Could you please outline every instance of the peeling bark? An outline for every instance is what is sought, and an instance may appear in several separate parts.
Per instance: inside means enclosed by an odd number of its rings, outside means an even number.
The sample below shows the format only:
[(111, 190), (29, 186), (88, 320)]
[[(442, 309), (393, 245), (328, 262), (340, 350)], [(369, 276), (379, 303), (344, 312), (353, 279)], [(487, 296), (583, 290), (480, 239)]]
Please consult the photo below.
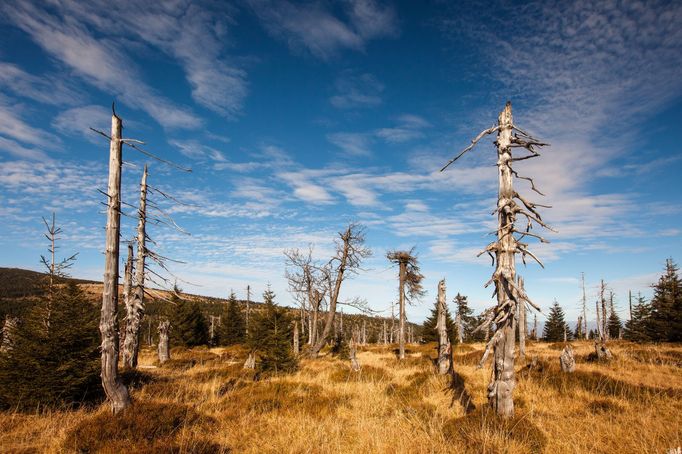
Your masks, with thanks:
[(568, 345), (566, 345), (563, 350), (560, 356), (560, 363), (562, 371), (566, 373), (573, 373), (575, 370), (575, 360), (572, 348)]
[(248, 356), (243, 366), (243, 369), (255, 369), (255, 361), (256, 363), (255, 353), (251, 352)]
[(160, 364), (163, 364), (170, 359), (169, 335), (170, 329), (170, 323), (167, 319), (163, 321), (161, 321), (158, 327), (159, 340), (158, 347), (158, 356)]
[(447, 373), (449, 368), (448, 352), (450, 351), (450, 343), (448, 339), (446, 320), (446, 289), (445, 280), (441, 280), (438, 285), (438, 289), (437, 322), (436, 326), (439, 337), (438, 348), (437, 369), (439, 374), (443, 375)]
[(101, 376), (103, 388), (115, 414), (131, 405), (129, 394), (127, 389), (118, 376), (119, 336), (117, 324), (119, 257), (121, 168), (122, 160), (122, 120), (114, 113), (112, 117), (112, 129), (111, 133), (109, 167), (105, 257), (101, 314), (99, 326), (102, 338), (101, 351)]
[(299, 353), (299, 337), (298, 322), (296, 321), (294, 322), (293, 337), (293, 353), (296, 355), (300, 354)]

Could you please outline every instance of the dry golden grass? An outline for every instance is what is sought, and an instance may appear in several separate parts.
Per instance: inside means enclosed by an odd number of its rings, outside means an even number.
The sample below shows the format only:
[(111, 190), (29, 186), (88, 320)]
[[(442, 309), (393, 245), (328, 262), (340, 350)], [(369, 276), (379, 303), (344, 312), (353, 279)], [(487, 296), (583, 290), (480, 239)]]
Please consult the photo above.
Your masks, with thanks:
[(475, 453), (554, 453), (613, 452), (661, 453), (682, 444), (682, 345), (646, 346), (615, 342), (610, 345), (616, 359), (610, 364), (589, 363), (585, 359), (592, 348), (589, 343), (573, 343), (577, 358), (577, 371), (569, 375), (560, 373), (556, 346), (539, 343), (529, 345), (529, 356), (538, 355), (541, 368), (527, 370), (517, 360), (516, 417), (504, 422), (487, 412), (484, 396), (490, 371), (476, 369), (483, 345), (461, 346), (455, 352), (457, 377), (436, 376), (430, 359), (436, 355), (433, 345), (410, 346), (407, 361), (398, 362), (391, 348), (374, 346), (359, 350), (361, 373), (350, 372), (349, 364), (329, 357), (303, 361), (297, 374), (258, 380), (240, 368), (247, 352), (239, 348), (217, 349), (174, 350), (172, 363), (157, 368), (152, 350), (142, 352), (141, 373), (131, 378), (135, 406), (116, 418), (109, 418), (107, 406), (68, 412), (43, 412), (36, 414), (0, 413), (0, 452), (285, 452), (306, 453), (349, 452), (412, 453), (468, 452)]

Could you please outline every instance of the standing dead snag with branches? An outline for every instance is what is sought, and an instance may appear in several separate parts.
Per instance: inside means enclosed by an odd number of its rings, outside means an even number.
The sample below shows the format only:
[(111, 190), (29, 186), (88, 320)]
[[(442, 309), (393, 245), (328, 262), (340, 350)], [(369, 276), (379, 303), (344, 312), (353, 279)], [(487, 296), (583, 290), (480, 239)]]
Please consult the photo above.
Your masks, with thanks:
[(102, 338), (101, 353), (101, 372), (102, 384), (106, 395), (110, 402), (114, 414), (130, 406), (131, 402), (127, 388), (120, 380), (118, 373), (119, 344), (117, 323), (118, 301), (119, 247), (121, 192), (122, 138), (122, 120), (113, 112), (112, 117), (112, 126), (110, 142), (109, 174), (107, 196), (107, 211), (105, 261), (100, 328)]
[[(315, 263), (312, 257), (313, 249), (311, 245), (306, 256), (297, 249), (285, 251), (287, 271), (285, 275), (288, 281), (290, 290), (294, 297), (298, 302), (302, 310), (307, 309), (310, 324), (308, 336), (308, 345), (315, 345), (318, 335), (318, 321), (321, 304), (328, 289), (324, 287), (325, 283), (324, 276), (322, 272), (322, 268)], [(304, 330), (304, 324), (302, 321), (302, 329)]]
[(336, 242), (336, 255), (321, 269), (328, 288), (328, 309), (323, 331), (310, 350), (310, 356), (315, 358), (326, 342), (332, 331), (338, 301), (343, 281), (352, 275), (358, 272), (363, 259), (371, 256), (371, 250), (364, 246), (364, 229), (360, 224), (350, 223), (344, 232), (339, 232), (339, 238)]
[(450, 367), (451, 349), (451, 345), (448, 339), (446, 320), (446, 287), (444, 279), (439, 282), (438, 287), (437, 325), (436, 325), (439, 336), (438, 348), (437, 369), (439, 374), (443, 375), (447, 373)]
[(146, 244), (147, 195), (147, 182), (148, 172), (147, 167), (145, 164), (140, 186), (140, 196), (138, 212), (137, 241), (137, 261), (135, 269), (135, 282), (134, 289), (131, 300), (126, 306), (127, 313), (125, 338), (123, 352), (123, 362), (126, 367), (133, 368), (137, 367), (137, 360), (139, 348), (139, 333), (144, 310), (145, 270), (146, 272), (145, 261), (147, 255)]
[[(496, 211), (498, 218), (497, 241), (490, 244), (479, 254), (488, 253), (496, 264), (496, 269), (486, 286), (494, 282), (497, 304), (493, 309), (492, 315), (483, 323), (487, 327), (494, 323), (497, 329), (487, 345), (479, 366), (483, 365), (492, 349), (494, 353), (492, 379), (488, 389), (488, 400), (499, 416), (510, 417), (514, 415), (513, 394), (515, 383), (514, 373), (515, 321), (516, 309), (518, 305), (527, 303), (540, 312), (540, 308), (530, 301), (524, 290), (516, 284), (515, 256), (518, 252), (524, 261), (527, 255), (543, 266), (536, 256), (526, 248), (529, 246), (521, 241), (524, 237), (536, 237), (542, 242), (548, 241), (531, 231), (534, 223), (551, 230), (542, 220), (536, 207), (548, 207), (527, 200), (513, 189), (513, 176), (530, 182), (532, 190), (539, 194), (543, 195), (535, 186), (531, 178), (519, 176), (512, 168), (512, 162), (538, 157), (535, 147), (546, 146), (513, 124), (511, 103), (507, 102), (506, 106), (499, 115), (497, 125), (482, 132), (461, 153), (446, 164), (441, 172), (465, 153), (473, 148), (486, 134), (498, 133), (496, 142), (498, 158), (497, 162), (499, 183), (498, 201)], [(525, 216), (527, 222), (525, 230), (517, 230), (515, 224), (517, 215)], [(530, 154), (516, 158), (512, 156), (512, 148), (525, 148)]]
[(421, 284), (424, 277), (420, 272), (417, 257), (413, 248), (409, 251), (391, 251), (387, 252), (386, 256), (389, 261), (398, 265), (399, 271), (399, 333), (399, 359), (405, 359), (405, 326), (406, 320), (405, 303), (422, 297), (425, 292)]

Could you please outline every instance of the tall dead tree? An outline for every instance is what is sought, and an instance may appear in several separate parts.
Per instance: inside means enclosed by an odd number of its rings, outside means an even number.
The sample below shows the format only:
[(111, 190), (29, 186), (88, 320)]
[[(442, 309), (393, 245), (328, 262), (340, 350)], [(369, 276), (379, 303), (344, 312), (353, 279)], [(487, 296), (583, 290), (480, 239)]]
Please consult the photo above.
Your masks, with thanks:
[[(493, 351), (493, 370), (492, 379), (488, 389), (489, 404), (501, 417), (510, 417), (514, 415), (513, 394), (515, 383), (514, 373), (515, 323), (516, 306), (525, 301), (539, 311), (539, 307), (530, 301), (524, 290), (516, 284), (515, 254), (520, 254), (525, 264), (525, 257), (529, 256), (543, 266), (539, 260), (522, 241), (526, 237), (536, 237), (542, 242), (548, 241), (531, 231), (534, 224), (550, 229), (542, 220), (536, 207), (548, 207), (527, 200), (513, 189), (513, 176), (530, 182), (532, 190), (539, 194), (543, 195), (535, 186), (533, 180), (528, 177), (521, 177), (512, 167), (513, 162), (538, 157), (537, 148), (546, 145), (514, 125), (511, 102), (507, 102), (506, 107), (499, 113), (497, 125), (483, 131), (461, 152), (441, 169), (441, 172), (471, 149), (486, 135), (497, 133), (497, 161), (499, 186), (496, 212), (498, 220), (496, 233), (497, 241), (490, 244), (479, 254), (488, 253), (497, 267), (485, 287), (494, 282), (497, 304), (494, 308), (493, 316), (484, 322), (488, 326), (495, 324), (495, 333), (487, 344), (480, 366), (484, 364), (491, 350)], [(525, 216), (527, 222), (525, 229), (518, 230), (515, 225), (517, 215)], [(512, 157), (512, 148), (524, 148), (529, 154), (519, 157)]]
[(112, 124), (110, 142), (109, 173), (107, 195), (107, 212), (105, 258), (101, 315), (99, 328), (102, 336), (101, 353), (101, 372), (102, 384), (106, 395), (110, 402), (114, 415), (132, 404), (127, 389), (118, 376), (119, 338), (117, 323), (118, 305), (119, 250), (120, 220), (121, 190), (122, 140), (122, 120), (113, 112), (112, 117)]
[(247, 336), (249, 334), (250, 314), (250, 298), (251, 290), (250, 285), (247, 285), (247, 293), (246, 314), (246, 332)]
[(446, 288), (445, 281), (444, 279), (439, 282), (438, 287), (437, 312), (437, 321), (436, 326), (439, 337), (438, 347), (437, 368), (439, 374), (443, 375), (447, 373), (450, 365), (449, 359), (451, 346), (448, 338), (446, 322)]
[(605, 292), (606, 288), (605, 284), (603, 280), (601, 280), (600, 287), (600, 297), (602, 314), (601, 315), (601, 325), (602, 339), (605, 344), (609, 339), (608, 321), (607, 310), (607, 304), (605, 296)]
[(318, 337), (317, 342), (310, 348), (310, 356), (315, 358), (327, 341), (332, 331), (339, 297), (343, 282), (352, 275), (357, 273), (363, 259), (371, 256), (371, 250), (364, 246), (365, 237), (363, 227), (352, 222), (343, 232), (339, 232), (339, 237), (336, 243), (336, 254), (326, 265), (322, 270), (328, 289), (328, 301), (329, 305), (322, 334)]
[(293, 338), (293, 353), (296, 355), (300, 354), (299, 353), (299, 338), (298, 321), (294, 321)]
[(586, 297), (585, 284), (584, 273), (585, 272), (581, 273), (582, 293), (582, 306), (583, 328), (583, 338), (587, 338), (588, 334), (587, 327), (587, 318), (586, 313), (587, 301)]
[(169, 335), (171, 326), (170, 325), (170, 321), (164, 320), (159, 323), (158, 329), (159, 338), (158, 349), (158, 356), (160, 364), (163, 364), (170, 359)]
[(322, 267), (315, 263), (312, 256), (313, 252), (312, 246), (310, 246), (307, 255), (302, 253), (298, 249), (294, 249), (285, 251), (286, 261), (286, 270), (285, 275), (288, 282), (290, 291), (298, 302), (302, 310), (307, 309), (310, 313), (310, 325), (308, 343), (310, 345), (314, 345), (317, 339), (319, 314), (322, 302), (327, 291), (324, 287), (325, 282)]
[(137, 366), (137, 361), (139, 349), (139, 339), (141, 323), (144, 312), (145, 274), (146, 269), (145, 260), (147, 256), (146, 243), (147, 197), (147, 184), (148, 170), (145, 164), (140, 186), (140, 196), (138, 212), (137, 241), (137, 260), (135, 268), (135, 283), (133, 291), (132, 300), (126, 307), (127, 311), (125, 338), (123, 352), (123, 359), (125, 367), (134, 368)]
[[(519, 354), (521, 360), (525, 359), (526, 349), (527, 324), (526, 321), (526, 305), (525, 301), (521, 301), (518, 305), (518, 313), (519, 317), (518, 324), (519, 346)], [(523, 277), (519, 276), (517, 278), (519, 288), (524, 292), (525, 292)]]
[(399, 352), (399, 359), (403, 360), (405, 357), (406, 302), (422, 297), (424, 293), (421, 283), (424, 277), (420, 272), (418, 261), (413, 248), (409, 251), (391, 251), (387, 252), (386, 256), (389, 261), (397, 265), (399, 270), (399, 287), (398, 291), (399, 311), (399, 326), (398, 330)]

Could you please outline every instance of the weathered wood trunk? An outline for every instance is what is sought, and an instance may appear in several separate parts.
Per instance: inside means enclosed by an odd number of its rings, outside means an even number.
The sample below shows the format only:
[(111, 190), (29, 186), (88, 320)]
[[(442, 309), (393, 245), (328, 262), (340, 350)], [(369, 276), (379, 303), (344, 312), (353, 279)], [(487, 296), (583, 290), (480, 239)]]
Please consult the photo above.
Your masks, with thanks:
[(575, 370), (575, 360), (574, 356), (573, 351), (570, 345), (566, 345), (563, 350), (560, 356), (560, 363), (562, 371), (568, 373), (573, 373)]
[(511, 297), (513, 290), (510, 283), (515, 280), (515, 263), (516, 239), (512, 233), (514, 225), (515, 214), (512, 208), (514, 193), (512, 182), (512, 172), (511, 137), (513, 125), (511, 103), (508, 103), (498, 117), (498, 134), (497, 138), (499, 190), (498, 195), (498, 237), (496, 253), (496, 264), (495, 279), (498, 307), (508, 307), (507, 318), (498, 325), (496, 335), (499, 336), (493, 350), (493, 375), (488, 390), (489, 403), (501, 417), (510, 417), (514, 415), (513, 392), (515, 386), (514, 367), (514, 350), (515, 346), (514, 315), (516, 302)]
[(405, 288), (406, 268), (407, 264), (402, 260), (399, 264), (399, 339), (399, 359), (401, 360), (405, 359), (405, 321), (406, 317), (405, 308)]
[[(518, 322), (519, 344), (519, 354), (521, 360), (525, 360), (526, 352), (526, 338), (527, 334), (526, 311), (526, 305), (524, 301), (518, 301), (518, 310), (519, 318)], [(519, 288), (525, 292), (523, 278), (519, 276), (517, 279)]]
[(243, 366), (243, 369), (255, 369), (255, 365), (256, 361), (255, 353), (251, 352), (248, 356)]
[(120, 380), (118, 375), (119, 337), (117, 324), (118, 300), (119, 250), (121, 190), (122, 139), (122, 120), (113, 113), (110, 147), (107, 214), (105, 253), (105, 260), (101, 314), (99, 326), (102, 338), (101, 351), (101, 377), (104, 390), (114, 414), (130, 406), (131, 402), (127, 388)]
[[(132, 241), (128, 245), (127, 260), (124, 269), (123, 293), (124, 305), (126, 312), (126, 319), (132, 312), (132, 302), (133, 266), (133, 260), (134, 258)], [(121, 350), (125, 344), (125, 330), (122, 339), (120, 339)], [(125, 358), (124, 363), (125, 365)]]
[(298, 322), (294, 321), (293, 338), (293, 353), (296, 355), (300, 354), (299, 353), (299, 337)]
[(14, 346), (15, 340), (14, 334), (18, 326), (19, 322), (19, 318), (6, 314), (5, 319), (3, 323), (2, 334), (2, 342), (0, 345), (0, 353), (10, 352)]
[(357, 361), (356, 343), (352, 337), (349, 344), (349, 353), (351, 364), (351, 369), (355, 372), (361, 371), (360, 370), (360, 366), (358, 360)]
[(606, 288), (603, 280), (601, 280), (600, 292), (600, 296), (602, 308), (602, 317), (601, 317), (603, 341), (606, 342), (609, 340), (608, 320), (607, 313), (607, 307), (606, 300), (604, 294)]
[(137, 262), (135, 268), (135, 283), (130, 311), (127, 316), (125, 339), (123, 357), (125, 367), (134, 368), (137, 366), (141, 322), (144, 315), (145, 261), (147, 253), (146, 248), (146, 213), (147, 191), (147, 179), (148, 173), (147, 166), (145, 165), (140, 185), (140, 196), (138, 214), (137, 239)]
[(446, 289), (445, 280), (441, 280), (438, 285), (437, 316), (437, 322), (436, 326), (439, 338), (438, 346), (437, 369), (438, 373), (442, 375), (446, 374), (449, 368), (448, 351), (450, 351), (450, 343), (448, 339), (446, 320)]
[(384, 318), (383, 323), (383, 344), (388, 344), (387, 330), (386, 325), (386, 321)]
[(595, 341), (595, 352), (597, 360), (603, 362), (609, 362), (612, 358), (612, 354), (603, 341)]
[(160, 364), (163, 364), (170, 359), (169, 335), (170, 329), (170, 321), (166, 320), (161, 321), (158, 327), (159, 340), (158, 347), (158, 356)]

